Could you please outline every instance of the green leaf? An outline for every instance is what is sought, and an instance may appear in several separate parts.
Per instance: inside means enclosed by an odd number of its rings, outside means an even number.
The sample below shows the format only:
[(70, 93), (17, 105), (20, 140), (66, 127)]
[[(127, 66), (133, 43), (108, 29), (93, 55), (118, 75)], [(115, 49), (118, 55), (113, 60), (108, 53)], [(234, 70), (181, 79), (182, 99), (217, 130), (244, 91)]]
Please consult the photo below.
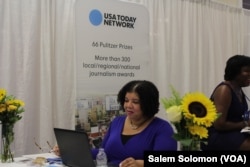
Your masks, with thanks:
[(172, 106), (177, 105), (175, 103), (175, 99), (171, 98), (167, 99), (168, 98), (162, 98), (161, 101), (165, 109), (167, 109)]
[(171, 84), (170, 87), (172, 94), (173, 99), (175, 99), (175, 101), (176, 105), (180, 105), (181, 103), (182, 98), (179, 93), (179, 92), (175, 90), (175, 89)]
[(193, 140), (192, 138), (189, 138), (183, 134), (177, 133), (176, 132), (173, 136), (173, 138), (177, 141), (178, 141), (184, 146), (190, 146)]
[(181, 102), (182, 98), (178, 92), (176, 91), (172, 85), (170, 85), (170, 89), (171, 89), (172, 96), (168, 98), (162, 98), (161, 101), (165, 109), (167, 109), (172, 106), (176, 105), (177, 106), (181, 105)]
[(191, 137), (190, 139), (182, 139), (178, 141), (184, 146), (190, 146), (192, 142), (192, 141)]

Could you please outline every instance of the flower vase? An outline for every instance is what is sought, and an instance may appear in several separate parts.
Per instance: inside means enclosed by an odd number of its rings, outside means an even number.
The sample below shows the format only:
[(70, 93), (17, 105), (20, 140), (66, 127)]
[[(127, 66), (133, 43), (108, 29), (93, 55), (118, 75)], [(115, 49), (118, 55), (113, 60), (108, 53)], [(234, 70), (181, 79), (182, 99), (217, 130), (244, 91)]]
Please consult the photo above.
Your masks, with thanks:
[(7, 124), (3, 123), (2, 126), (1, 143), (1, 162), (3, 163), (7, 163), (14, 162), (14, 157), (13, 152), (14, 152), (13, 148), (14, 144), (14, 124)]
[(182, 149), (180, 150), (185, 151), (201, 151), (200, 146), (200, 141), (194, 140), (193, 140), (189, 146), (186, 146), (182, 145)]

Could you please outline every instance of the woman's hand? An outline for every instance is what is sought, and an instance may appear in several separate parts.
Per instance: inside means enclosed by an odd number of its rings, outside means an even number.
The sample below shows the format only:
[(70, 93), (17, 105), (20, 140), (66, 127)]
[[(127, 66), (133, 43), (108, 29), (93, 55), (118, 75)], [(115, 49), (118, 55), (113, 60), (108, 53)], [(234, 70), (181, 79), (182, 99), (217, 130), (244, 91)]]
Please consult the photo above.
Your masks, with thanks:
[(55, 155), (60, 156), (60, 151), (58, 145), (56, 145), (54, 146), (52, 151)]
[(122, 161), (119, 165), (119, 167), (143, 167), (144, 165), (144, 161), (142, 160), (135, 160), (134, 158), (130, 157)]

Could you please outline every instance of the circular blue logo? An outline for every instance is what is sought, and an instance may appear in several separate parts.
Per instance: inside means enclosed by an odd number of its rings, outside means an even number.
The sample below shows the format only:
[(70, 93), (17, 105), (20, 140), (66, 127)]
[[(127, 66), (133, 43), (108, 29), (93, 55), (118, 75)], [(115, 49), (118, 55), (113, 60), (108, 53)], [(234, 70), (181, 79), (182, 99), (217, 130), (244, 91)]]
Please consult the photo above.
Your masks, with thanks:
[(95, 26), (97, 26), (101, 24), (102, 22), (102, 15), (100, 11), (95, 9), (96, 10), (92, 10), (89, 15), (89, 19), (91, 23)]

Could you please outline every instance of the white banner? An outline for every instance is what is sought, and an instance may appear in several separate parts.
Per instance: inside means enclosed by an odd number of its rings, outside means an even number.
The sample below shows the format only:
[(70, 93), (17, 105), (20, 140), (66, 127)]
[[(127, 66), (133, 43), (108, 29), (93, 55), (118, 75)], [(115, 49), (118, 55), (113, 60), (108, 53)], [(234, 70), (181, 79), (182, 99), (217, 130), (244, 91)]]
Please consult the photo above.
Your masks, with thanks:
[(88, 0), (78, 0), (76, 3), (76, 37), (77, 73), (77, 98), (80, 99), (92, 94), (116, 94), (122, 86), (130, 80), (141, 79), (149, 80), (150, 65), (149, 57), (149, 17), (148, 12), (145, 7), (140, 5), (118, 1)]

